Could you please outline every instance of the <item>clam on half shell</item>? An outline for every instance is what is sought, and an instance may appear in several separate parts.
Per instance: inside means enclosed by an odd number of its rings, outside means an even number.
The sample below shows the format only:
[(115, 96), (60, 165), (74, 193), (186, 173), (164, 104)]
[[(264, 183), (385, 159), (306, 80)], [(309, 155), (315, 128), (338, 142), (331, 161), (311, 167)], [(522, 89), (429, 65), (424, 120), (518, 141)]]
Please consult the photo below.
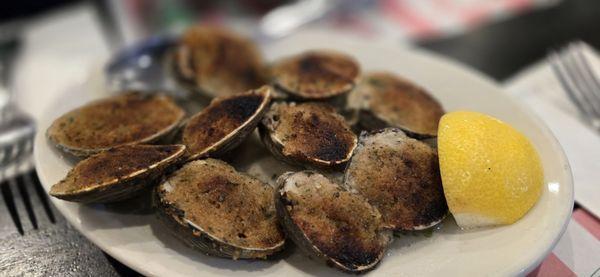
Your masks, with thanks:
[(97, 100), (66, 113), (54, 121), (47, 130), (46, 135), (50, 142), (63, 151), (81, 157), (85, 157), (120, 145), (153, 143), (173, 133), (178, 127), (186, 113), (172, 101), (169, 97), (156, 94), (143, 94), (132, 92)]
[(346, 170), (344, 180), (345, 185), (365, 196), (372, 205), (378, 208), (382, 215), (385, 226), (395, 231), (423, 230), (433, 226), (442, 221), (448, 213), (448, 209), (442, 187), (437, 154), (430, 146), (420, 141), (408, 137), (398, 128), (387, 128), (370, 133), (363, 132), (359, 139), (359, 143)]
[(50, 195), (68, 201), (87, 203), (105, 203), (121, 201), (132, 197), (145, 188), (153, 184), (173, 165), (177, 163), (180, 157), (184, 154), (185, 146), (181, 145), (124, 145), (99, 153), (79, 162), (75, 167), (71, 169), (65, 178), (50, 188)]
[(171, 72), (178, 83), (184, 87), (200, 93), (210, 98), (227, 96), (265, 85), (267, 80), (262, 56), (252, 41), (231, 31), (215, 27), (203, 26), (194, 26), (185, 31), (167, 62)]
[(253, 177), (236, 171), (233, 167), (222, 161), (213, 159), (206, 159), (193, 161), (186, 164), (155, 189), (154, 202), (159, 218), (176, 237), (188, 245), (208, 255), (236, 259), (251, 259), (264, 258), (283, 249), (285, 238), (278, 226), (274, 200), (274, 188)]
[(337, 114), (332, 106), (324, 103), (306, 102), (304, 103), (274, 103), (264, 117), (259, 128), (263, 142), (269, 151), (277, 158), (289, 163), (311, 167), (339, 169), (348, 161), (357, 144), (357, 138), (341, 115)]
[(343, 96), (355, 87), (359, 77), (360, 67), (358, 63), (351, 57), (342, 53), (330, 50), (314, 50), (292, 56), (283, 58), (275, 62), (271, 70), (272, 80), (276, 89), (278, 89), (291, 96), (292, 99), (301, 100), (321, 100), (338, 96)]
[(188, 158), (190, 160), (210, 156), (218, 156), (240, 144), (255, 128), (267, 110), (270, 102), (271, 88), (266, 85), (260, 88), (243, 93), (221, 98), (216, 98), (204, 109), (197, 114), (190, 118), (183, 130), (182, 139), (183, 143), (187, 146)]
[(444, 111), (438, 101), (434, 98), (423, 88), (407, 80), (387, 72), (372, 72), (364, 75), (361, 81), (354, 91), (348, 96), (348, 107), (358, 112), (360, 127), (367, 130), (374, 130), (389, 127), (398, 127), (411, 136), (419, 138), (435, 137), (437, 133), (438, 123)]
[(381, 229), (382, 218), (378, 210), (369, 204), (365, 198), (358, 194), (347, 190), (318, 173), (311, 171), (302, 171), (297, 173), (288, 172), (280, 176), (278, 180), (278, 190), (276, 194), (276, 203), (277, 213), (288, 237), (292, 239), (304, 252), (321, 260), (325, 260), (328, 264), (345, 271), (355, 273), (371, 270), (379, 263), (392, 239), (390, 230)]

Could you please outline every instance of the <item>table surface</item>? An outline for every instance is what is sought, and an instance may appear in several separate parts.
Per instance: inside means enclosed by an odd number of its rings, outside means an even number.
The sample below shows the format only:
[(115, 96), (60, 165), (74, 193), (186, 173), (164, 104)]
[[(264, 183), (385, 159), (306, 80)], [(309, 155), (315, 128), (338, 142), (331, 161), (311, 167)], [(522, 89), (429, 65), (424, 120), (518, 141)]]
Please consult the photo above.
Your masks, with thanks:
[[(475, 29), (464, 34), (440, 39), (420, 41), (417, 45), (446, 56), (473, 67), (497, 80), (502, 81), (529, 65), (545, 57), (550, 50), (579, 38), (600, 49), (600, 0), (565, 0), (557, 5), (549, 8), (535, 11)], [(2, 275), (15, 275), (22, 273), (29, 275), (62, 275), (68, 273), (77, 276), (91, 276), (99, 273), (103, 276), (133, 276), (135, 272), (103, 253), (78, 233), (54, 210), (56, 221), (54, 225), (45, 218), (38, 216), (40, 228), (34, 233), (22, 236), (14, 229), (5, 205), (0, 205), (0, 259), (0, 272), (7, 273)], [(14, 184), (1, 184), (12, 187), (15, 203), (22, 203), (18, 189)], [(34, 206), (34, 210), (39, 216), (44, 213), (41, 206)], [(32, 192), (36, 184), (32, 182), (26, 184)], [(31, 229), (30, 223), (24, 220), (24, 229)], [(49, 256), (48, 252), (57, 253)]]
[(574, 40), (582, 40), (600, 50), (600, 25), (598, 21), (600, 17), (600, 1), (594, 0), (564, 0), (556, 6), (539, 10), (480, 28), (461, 35), (437, 40), (421, 41), (417, 45), (452, 58), (468, 65), (500, 81), (504, 80), (529, 65), (545, 57), (550, 50), (560, 47)]

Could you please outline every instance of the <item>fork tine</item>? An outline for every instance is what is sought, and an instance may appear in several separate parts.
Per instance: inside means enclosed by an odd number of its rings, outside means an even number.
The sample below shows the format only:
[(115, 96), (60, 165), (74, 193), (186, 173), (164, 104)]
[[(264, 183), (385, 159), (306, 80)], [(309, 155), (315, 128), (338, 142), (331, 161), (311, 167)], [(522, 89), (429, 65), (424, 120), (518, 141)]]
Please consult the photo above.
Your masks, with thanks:
[(588, 84), (591, 90), (590, 91), (595, 98), (597, 102), (595, 103), (600, 103), (600, 79), (592, 68), (588, 60), (584, 55), (584, 45), (581, 41), (573, 46), (574, 51), (573, 52), (574, 58), (578, 63), (583, 72), (585, 77), (588, 81)]
[(582, 77), (580, 70), (574, 62), (568, 49), (564, 50), (561, 58), (562, 64), (565, 70), (564, 72), (568, 77), (570, 79), (575, 90), (579, 95), (581, 102), (588, 107), (588, 111), (592, 116), (595, 112), (592, 104), (592, 100), (586, 91), (588, 91), (587, 85), (585, 81)]
[(31, 153), (30, 149), (28, 146), (31, 139), (27, 137), (18, 142), (18, 150), (19, 150), (15, 156), (15, 161), (19, 166), (26, 158), (30, 157)]
[(13, 195), (8, 182), (5, 181), (0, 184), (2, 194), (5, 204), (7, 207), (12, 220), (16, 227), (20, 235), (24, 235), (24, 233), (22, 225), (19, 216), (18, 212), (15, 205)]
[(549, 59), (551, 67), (560, 83), (570, 99), (579, 109), (585, 116), (589, 118), (593, 116), (593, 113), (588, 105), (588, 103), (581, 98), (578, 88), (574, 86), (574, 81), (566, 71), (566, 70), (559, 54), (555, 52), (552, 52)]
[(17, 186), (27, 212), (30, 221), (34, 229), (38, 229), (38, 226), (37, 219), (33, 210), (32, 204), (30, 198), (23, 175), (23, 174), (19, 175), (16, 179)]
[(596, 118), (600, 116), (600, 97), (594, 92), (595, 86), (591, 80), (591, 79), (595, 78), (589, 71), (585, 69), (580, 60), (575, 53), (579, 52), (575, 45), (570, 45), (565, 52), (563, 56), (564, 65), (565, 65), (568, 73), (570, 74), (579, 90), (582, 95)]
[(26, 149), (28, 153), (33, 153), (34, 138), (33, 136), (29, 139), (28, 140), (26, 145)]
[(0, 160), (0, 170), (4, 170), (4, 169), (10, 162), (12, 157), (13, 149), (14, 146), (12, 145), (6, 145), (3, 150), (2, 153), (3, 153), (2, 160)]
[(51, 223), (55, 223), (56, 222), (50, 205), (49, 204), (48, 200), (47, 195), (43, 188), (35, 170), (33, 170), (26, 174), (25, 173), (25, 178), (31, 183), (33, 183), (36, 193), (38, 197), (41, 202), (46, 214), (51, 222)]

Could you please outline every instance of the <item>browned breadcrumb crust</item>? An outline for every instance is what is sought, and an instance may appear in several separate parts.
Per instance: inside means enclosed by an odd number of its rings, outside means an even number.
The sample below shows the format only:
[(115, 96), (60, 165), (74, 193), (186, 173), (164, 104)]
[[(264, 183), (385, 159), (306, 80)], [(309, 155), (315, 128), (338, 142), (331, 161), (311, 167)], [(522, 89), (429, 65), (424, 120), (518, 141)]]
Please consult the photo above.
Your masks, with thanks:
[(405, 79), (399, 77), (391, 73), (383, 72), (374, 72), (365, 75), (363, 79), (353, 93), (359, 95), (360, 99), (358, 99), (364, 107), (365, 112), (370, 113), (378, 119), (383, 121), (387, 126), (398, 127), (402, 128), (414, 133), (436, 136), (439, 120), (444, 113), (444, 110), (437, 100), (430, 95), (425, 89)]
[(136, 93), (128, 93), (95, 101), (67, 113), (55, 120), (47, 131), (48, 138), (58, 145), (68, 149), (100, 150), (125, 144), (145, 142), (170, 129), (174, 128), (182, 119), (185, 113), (169, 97), (158, 95), (144, 95)]
[(186, 219), (206, 232), (211, 236), (225, 243), (244, 248), (270, 248), (280, 244), (284, 238), (278, 227), (274, 203), (274, 189), (255, 178), (238, 172), (232, 167), (224, 162), (212, 159), (193, 161), (185, 165), (167, 180), (160, 188), (162, 201), (169, 203), (183, 212), (182, 218)]
[(311, 51), (283, 59), (279, 61), (273, 66), (272, 73), (274, 80), (276, 86), (282, 89), (286, 92), (301, 98), (314, 99), (318, 99), (327, 98), (345, 93), (349, 91), (355, 86), (360, 70), (358, 63), (350, 56), (340, 53), (332, 51), (325, 51)]
[(231, 96), (224, 98), (217, 98), (207, 107), (190, 119), (184, 128), (182, 138), (183, 142), (187, 147), (189, 156), (201, 156), (209, 154), (217, 144), (225, 142), (221, 141), (227, 137), (229, 139), (238, 139), (233, 136), (245, 134), (233, 134), (236, 129), (239, 133), (239, 128), (246, 124), (258, 124), (260, 119), (256, 116), (266, 109), (267, 104), (270, 99), (268, 87), (264, 87), (258, 90), (252, 90), (245, 93)]
[(184, 146), (180, 145), (127, 145), (111, 149), (92, 156), (78, 163), (75, 167), (71, 169), (66, 178), (51, 187), (50, 194), (63, 194), (76, 193), (80, 191), (97, 187), (110, 185), (119, 182), (124, 182), (153, 168), (163, 168), (158, 165), (167, 162), (173, 162), (176, 156), (182, 154)]
[(285, 184), (283, 190), (286, 208), (293, 222), (310, 242), (314, 246), (322, 253), (351, 270), (375, 263), (380, 259), (389, 242), (388, 238), (382, 235), (380, 227), (382, 218), (378, 211), (361, 196), (347, 191), (322, 175), (305, 171), (294, 174), (308, 174), (305, 180), (294, 180), (288, 177), (287, 182), (294, 182), (295, 190), (285, 190)]
[(355, 147), (357, 140), (356, 136), (351, 130), (342, 117), (336, 113), (334, 108), (326, 104), (318, 103), (278, 103), (271, 106), (271, 110), (265, 116), (263, 122), (275, 140), (281, 143), (283, 147), (282, 152), (283, 155), (289, 157), (305, 162), (315, 162), (315, 160), (326, 162), (342, 162), (347, 160)]
[(346, 171), (346, 183), (366, 197), (372, 205), (376, 206), (382, 214), (385, 225), (394, 230), (412, 230), (427, 227), (444, 218), (448, 210), (442, 187), (438, 163), (437, 153), (429, 146), (419, 141), (405, 136), (400, 130), (386, 129), (370, 135), (362, 135), (357, 148)]
[(182, 36), (174, 53), (174, 69), (178, 77), (189, 83), (193, 83), (201, 90), (213, 96), (225, 96), (243, 92), (265, 84), (265, 80), (262, 57), (252, 41), (229, 31), (215, 27), (195, 26), (187, 30)]

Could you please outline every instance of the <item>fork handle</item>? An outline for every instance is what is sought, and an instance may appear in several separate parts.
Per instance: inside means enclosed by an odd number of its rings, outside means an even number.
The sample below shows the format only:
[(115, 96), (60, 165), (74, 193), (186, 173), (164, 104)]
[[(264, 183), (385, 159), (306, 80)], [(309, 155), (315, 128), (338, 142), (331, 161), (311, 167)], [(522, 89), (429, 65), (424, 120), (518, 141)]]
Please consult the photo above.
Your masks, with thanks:
[(7, 94), (8, 99), (11, 100), (11, 95), (10, 82), (12, 75), (13, 71), (14, 63), (21, 47), (21, 41), (18, 36), (13, 35), (6, 38), (0, 38), (0, 89), (3, 93)]

